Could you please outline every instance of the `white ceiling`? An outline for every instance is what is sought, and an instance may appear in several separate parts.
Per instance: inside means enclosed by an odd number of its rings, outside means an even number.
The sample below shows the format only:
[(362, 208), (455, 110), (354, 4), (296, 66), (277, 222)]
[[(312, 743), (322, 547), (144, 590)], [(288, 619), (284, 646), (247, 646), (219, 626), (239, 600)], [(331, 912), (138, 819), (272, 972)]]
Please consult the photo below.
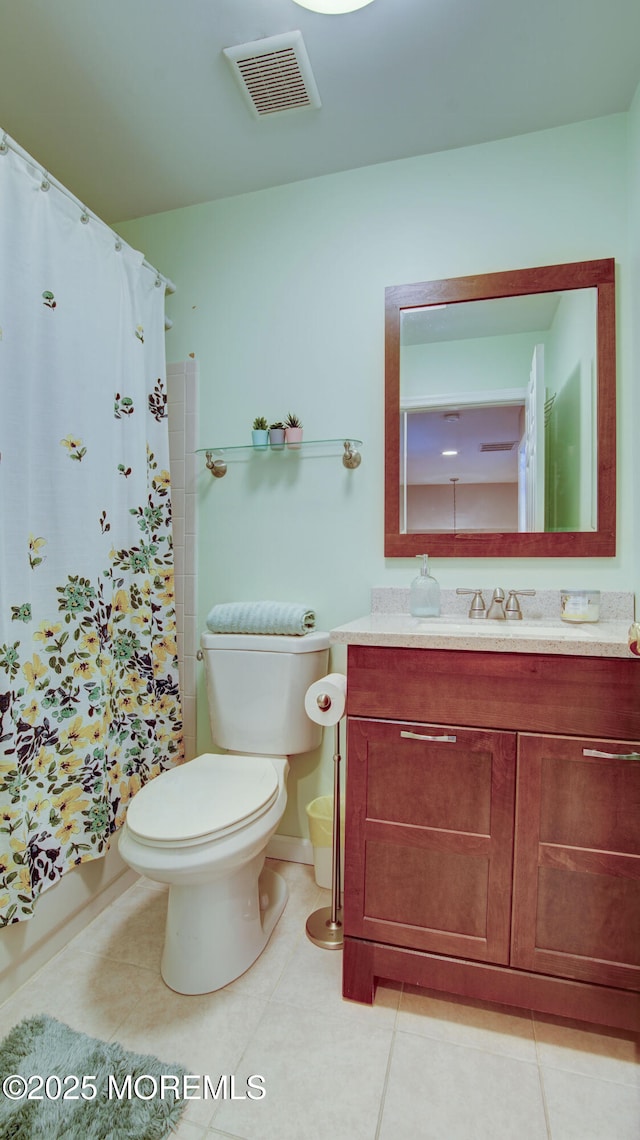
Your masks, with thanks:
[(596, 289), (583, 291), (575, 290), (568, 294), (554, 292), (477, 300), (471, 303), (463, 302), (403, 309), (401, 313), (401, 346), (406, 346), (484, 337), (495, 337), (530, 332), (540, 332), (551, 328), (562, 296), (582, 296), (584, 292), (592, 293), (594, 310), (596, 303)]
[[(0, 0), (0, 126), (105, 222), (113, 222), (351, 168), (502, 138), (627, 110), (640, 80), (640, 0), (378, 0), (347, 16), (321, 16), (286, 0)], [(223, 48), (297, 29), (301, 31), (322, 101), (321, 109), (255, 120), (248, 111), (222, 52)]]
[[(446, 423), (444, 411), (417, 411), (409, 414), (407, 426), (407, 483), (411, 485), (420, 484), (447, 484), (454, 476), (463, 484), (496, 483), (515, 483), (518, 479), (518, 446), (509, 451), (481, 451), (481, 444), (518, 443), (522, 435), (522, 421), (524, 405), (460, 408), (459, 419)], [(446, 450), (455, 451), (452, 455), (445, 455)]]

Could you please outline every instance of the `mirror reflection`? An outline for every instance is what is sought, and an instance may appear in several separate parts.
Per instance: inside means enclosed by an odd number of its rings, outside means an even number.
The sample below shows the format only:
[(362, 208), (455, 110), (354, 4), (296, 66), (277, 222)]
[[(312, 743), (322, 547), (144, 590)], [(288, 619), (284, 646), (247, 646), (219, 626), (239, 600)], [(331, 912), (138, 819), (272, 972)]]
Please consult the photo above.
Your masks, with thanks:
[(402, 310), (400, 321), (400, 524), (402, 533), (457, 532), (595, 531), (597, 527), (596, 460), (596, 289), (590, 288), (462, 303), (428, 305)]
[(612, 557), (615, 553), (616, 483), (616, 444), (615, 263), (611, 258), (391, 286), (385, 290), (385, 555), (396, 558), (427, 552), (435, 557)]

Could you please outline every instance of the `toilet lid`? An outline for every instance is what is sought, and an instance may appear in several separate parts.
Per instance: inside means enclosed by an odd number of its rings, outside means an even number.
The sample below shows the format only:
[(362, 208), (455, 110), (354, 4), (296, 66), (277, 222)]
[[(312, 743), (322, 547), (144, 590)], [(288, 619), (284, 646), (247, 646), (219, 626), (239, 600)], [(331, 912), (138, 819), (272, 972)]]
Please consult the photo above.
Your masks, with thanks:
[(250, 822), (265, 812), (276, 799), (278, 792), (278, 776), (273, 764), (268, 757), (204, 754), (187, 763), (163, 773), (146, 784), (131, 800), (127, 813), (127, 827), (142, 842), (171, 845), (201, 842), (217, 833), (226, 833)]

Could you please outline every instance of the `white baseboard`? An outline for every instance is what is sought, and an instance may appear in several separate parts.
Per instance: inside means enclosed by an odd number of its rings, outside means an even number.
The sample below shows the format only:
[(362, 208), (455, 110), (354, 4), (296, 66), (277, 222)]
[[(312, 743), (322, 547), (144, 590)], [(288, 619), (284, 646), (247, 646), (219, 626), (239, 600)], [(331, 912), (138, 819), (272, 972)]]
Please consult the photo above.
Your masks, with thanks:
[(266, 853), (268, 857), (278, 860), (295, 862), (313, 865), (313, 848), (310, 839), (300, 837), (275, 834), (268, 843)]

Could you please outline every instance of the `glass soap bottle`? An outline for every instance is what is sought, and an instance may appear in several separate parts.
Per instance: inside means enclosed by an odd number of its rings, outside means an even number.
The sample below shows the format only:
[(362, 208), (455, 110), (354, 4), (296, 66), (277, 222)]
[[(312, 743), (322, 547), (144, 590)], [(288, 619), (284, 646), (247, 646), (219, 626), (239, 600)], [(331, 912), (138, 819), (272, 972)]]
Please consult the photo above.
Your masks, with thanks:
[(421, 571), (411, 584), (410, 593), (410, 612), (412, 616), (421, 617), (438, 616), (440, 612), (440, 587), (436, 579), (429, 574), (428, 561), (428, 554), (416, 556), (422, 559)]

